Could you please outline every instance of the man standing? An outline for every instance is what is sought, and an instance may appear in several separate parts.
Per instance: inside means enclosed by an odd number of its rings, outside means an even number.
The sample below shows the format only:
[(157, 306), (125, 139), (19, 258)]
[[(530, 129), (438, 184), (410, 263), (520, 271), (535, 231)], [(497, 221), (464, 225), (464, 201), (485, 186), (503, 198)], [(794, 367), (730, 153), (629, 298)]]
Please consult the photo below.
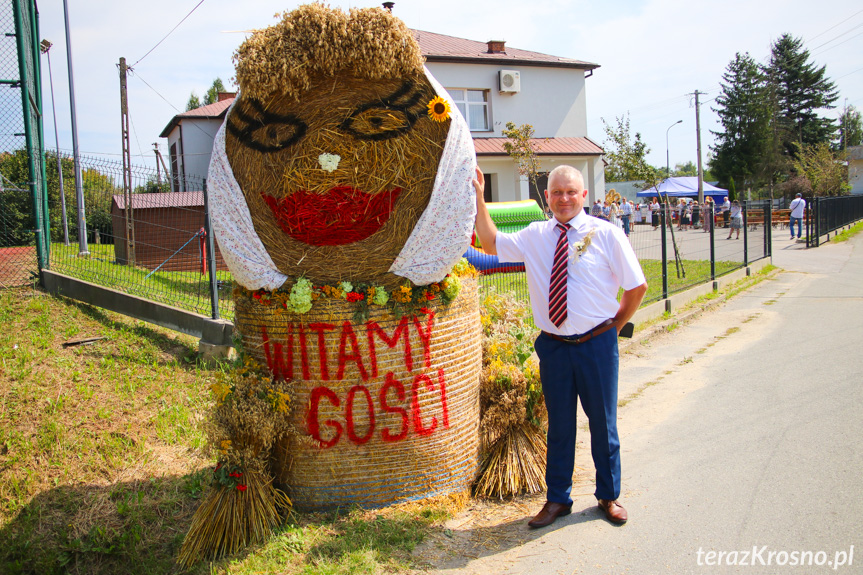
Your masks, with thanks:
[(789, 207), (790, 209), (790, 219), (789, 226), (791, 234), (791, 240), (794, 240), (794, 224), (797, 223), (797, 239), (800, 239), (802, 235), (802, 219), (803, 219), (806, 206), (806, 202), (802, 197), (802, 193), (797, 193), (795, 198), (791, 203)]
[[(555, 217), (547, 221), (533, 223), (517, 233), (499, 233), (490, 217), (483, 198), (484, 180), (479, 169), (474, 181), (477, 205), (476, 229), (485, 251), (498, 255), (500, 262), (524, 262), (535, 324), (542, 330), (534, 345), (540, 361), (540, 373), (548, 416), (546, 483), (547, 501), (543, 508), (527, 525), (536, 528), (551, 524), (556, 518), (570, 513), (572, 504), (570, 496), (574, 466), (577, 401), (579, 397), (589, 421), (592, 457), (596, 468), (596, 499), (608, 520), (618, 525), (627, 522), (627, 511), (617, 502), (621, 489), (620, 450), (616, 418), (618, 383), (618, 334), (639, 307), (648, 286), (633, 250), (620, 229), (608, 223), (586, 215), (583, 208), (587, 193), (581, 172), (570, 166), (559, 166), (550, 172), (545, 197)], [(616, 298), (620, 286), (625, 290), (619, 303)]]
[(594, 203), (591, 208), (590, 215), (601, 219), (603, 210), (599, 198)]
[(630, 223), (633, 210), (632, 202), (628, 201), (624, 199), (621, 208), (622, 212), (621, 217), (624, 232), (627, 237), (629, 237), (630, 231)]
[(729, 201), (728, 197), (724, 197), (724, 200), (720, 210), (722, 214), (724, 227), (727, 228), (729, 227), (730, 215), (730, 211), (731, 205)]

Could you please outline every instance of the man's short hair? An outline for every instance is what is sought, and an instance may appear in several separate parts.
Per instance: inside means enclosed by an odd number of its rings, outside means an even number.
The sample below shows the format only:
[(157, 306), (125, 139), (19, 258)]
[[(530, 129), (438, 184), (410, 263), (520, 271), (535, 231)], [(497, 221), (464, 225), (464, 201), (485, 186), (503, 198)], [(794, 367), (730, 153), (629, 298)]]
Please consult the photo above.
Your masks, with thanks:
[(560, 165), (551, 170), (548, 175), (548, 182), (550, 182), (555, 175), (559, 174), (562, 176), (568, 176), (575, 177), (581, 184), (582, 189), (585, 189), (584, 179), (580, 170), (568, 165)]
[(797, 197), (799, 198), (803, 196), (802, 195), (801, 193), (797, 193), (796, 196)]

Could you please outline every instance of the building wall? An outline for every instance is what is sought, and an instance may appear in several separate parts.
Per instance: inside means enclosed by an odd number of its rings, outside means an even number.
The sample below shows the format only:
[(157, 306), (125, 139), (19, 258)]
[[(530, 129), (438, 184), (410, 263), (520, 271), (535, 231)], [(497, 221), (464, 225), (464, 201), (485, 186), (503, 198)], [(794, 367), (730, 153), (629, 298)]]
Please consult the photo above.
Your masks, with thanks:
[[(192, 237), (204, 226), (204, 206), (184, 208), (168, 207), (139, 209), (134, 211), (135, 229), (135, 266), (152, 270), (161, 265), (160, 271), (199, 271), (201, 267), (200, 239)], [(120, 264), (128, 264), (127, 245), (125, 234), (125, 212), (114, 203), (112, 207), (112, 220), (115, 238), (114, 244), (116, 261)], [(216, 269), (224, 271), (228, 269), (215, 242)]]
[[(177, 192), (190, 191), (201, 191), (201, 182), (207, 175), (213, 144), (216, 135), (223, 121), (215, 119), (206, 119), (184, 118), (181, 122), (168, 136), (168, 152), (165, 156), (166, 162), (170, 164), (170, 146), (176, 143), (179, 159), (180, 173), (185, 175), (186, 181), (181, 181), (179, 189), (173, 190)], [(179, 142), (182, 133), (182, 147)]]
[[(511, 66), (499, 63), (491, 64), (430, 63), (426, 65), (438, 81), (446, 88), (489, 89), (489, 101), (491, 130), (487, 132), (471, 132), (476, 137), (501, 137), (507, 122), (512, 122), (517, 125), (530, 124), (534, 127), (536, 137), (587, 137), (585, 82), (584, 71), (577, 69), (561, 69), (525, 66)], [(499, 93), (498, 74), (499, 70), (517, 70), (520, 74), (521, 91), (517, 93)]]
[(849, 182), (852, 186), (850, 194), (863, 194), (863, 159), (858, 159), (849, 161)]

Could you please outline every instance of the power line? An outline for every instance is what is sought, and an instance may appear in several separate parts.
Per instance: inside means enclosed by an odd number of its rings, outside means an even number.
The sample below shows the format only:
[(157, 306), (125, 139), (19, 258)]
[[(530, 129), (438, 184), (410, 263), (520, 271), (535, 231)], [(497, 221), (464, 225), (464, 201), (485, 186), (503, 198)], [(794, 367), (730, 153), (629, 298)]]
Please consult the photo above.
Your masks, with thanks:
[(205, 1), (206, 0), (200, 0), (196, 6), (173, 28), (152, 48), (130, 67), (136, 66), (139, 63), (151, 53), (166, 39)]
[(832, 30), (850, 20), (859, 14), (863, 13), (863, 10), (860, 10), (831, 27), (818, 34), (807, 40), (807, 42), (810, 42)]

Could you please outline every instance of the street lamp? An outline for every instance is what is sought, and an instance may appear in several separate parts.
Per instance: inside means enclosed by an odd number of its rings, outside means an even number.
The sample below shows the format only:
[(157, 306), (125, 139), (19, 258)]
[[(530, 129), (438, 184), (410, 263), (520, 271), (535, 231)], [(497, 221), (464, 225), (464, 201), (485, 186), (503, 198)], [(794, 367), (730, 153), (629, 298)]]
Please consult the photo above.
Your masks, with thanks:
[(668, 134), (671, 128), (678, 124), (682, 123), (682, 120), (678, 120), (678, 121), (669, 126), (666, 132), (666, 149), (667, 155), (666, 176), (666, 180), (670, 177), (669, 154)]
[(53, 44), (45, 38), (40, 42), (40, 49), (41, 53), (45, 54), (48, 61), (49, 76), (51, 93), (52, 111), (53, 111), (57, 165), (59, 181), (63, 225), (64, 245), (69, 247), (68, 230), (68, 225), (63, 177), (62, 167), (60, 155), (58, 131), (56, 116), (56, 107), (54, 98), (53, 81), (50, 58), (50, 50)]

